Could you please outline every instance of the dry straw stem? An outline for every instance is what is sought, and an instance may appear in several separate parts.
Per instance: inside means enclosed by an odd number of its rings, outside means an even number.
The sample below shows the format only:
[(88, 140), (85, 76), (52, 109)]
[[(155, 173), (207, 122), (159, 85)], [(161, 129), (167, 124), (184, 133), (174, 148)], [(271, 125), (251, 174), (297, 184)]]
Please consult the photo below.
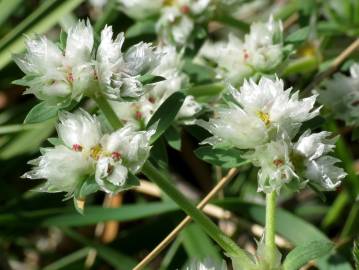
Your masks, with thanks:
[[(227, 220), (236, 223), (240, 222), (231, 212), (222, 208), (212, 204), (207, 203), (238, 173), (238, 169), (231, 169), (226, 176), (223, 177), (218, 183), (197, 206), (198, 209), (202, 209), (208, 215), (221, 220)], [(177, 235), (185, 226), (191, 222), (191, 217), (187, 215), (177, 226), (139, 263), (133, 270), (141, 270), (159, 254), (170, 242), (174, 240)], [(160, 189), (154, 184), (147, 181), (141, 180), (141, 185), (135, 188), (136, 191), (148, 195), (156, 197), (160, 197), (161, 193)], [(251, 225), (253, 226), (248, 226), (253, 234), (259, 237), (263, 235), (264, 231), (264, 227), (257, 225)], [(293, 246), (281, 237), (276, 236), (276, 242), (278, 246), (289, 249)]]
[(358, 38), (347, 47), (341, 54), (336, 57), (329, 67), (329, 68), (322, 72), (317, 75), (314, 79), (304, 90), (304, 92), (307, 92), (312, 90), (323, 80), (327, 77), (333, 74), (339, 67), (353, 52), (359, 48), (359, 38)]

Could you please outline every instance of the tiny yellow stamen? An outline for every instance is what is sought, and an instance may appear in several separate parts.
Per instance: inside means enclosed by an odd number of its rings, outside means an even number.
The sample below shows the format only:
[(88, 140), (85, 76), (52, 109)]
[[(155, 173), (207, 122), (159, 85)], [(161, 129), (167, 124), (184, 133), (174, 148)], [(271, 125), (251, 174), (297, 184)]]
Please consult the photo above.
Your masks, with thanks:
[(258, 112), (257, 113), (258, 117), (264, 122), (267, 127), (270, 123), (271, 123), (269, 115), (270, 114), (260, 111)]
[(175, 4), (176, 0), (164, 0), (163, 5), (166, 6), (173, 6)]
[(90, 150), (90, 154), (91, 158), (95, 159), (93, 160), (98, 160), (101, 155), (102, 155), (103, 151), (100, 145), (96, 145), (96, 146), (91, 148)]

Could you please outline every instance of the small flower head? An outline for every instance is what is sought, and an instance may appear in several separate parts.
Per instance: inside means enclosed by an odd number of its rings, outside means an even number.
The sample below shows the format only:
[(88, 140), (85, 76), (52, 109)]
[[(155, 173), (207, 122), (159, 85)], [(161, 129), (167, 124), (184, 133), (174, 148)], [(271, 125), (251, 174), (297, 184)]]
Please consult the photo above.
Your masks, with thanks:
[[(165, 79), (155, 84), (146, 85), (147, 93), (140, 97), (138, 101), (134, 102), (113, 102), (112, 105), (120, 119), (133, 123), (135, 126), (140, 127), (144, 124), (147, 124), (151, 117), (169, 96), (174, 93), (183, 89), (188, 83), (188, 78), (181, 70), (183, 65), (182, 54), (177, 52), (175, 47), (171, 46), (158, 47), (158, 51), (162, 56), (160, 61), (156, 68), (152, 72), (152, 74), (165, 78)], [(187, 96), (177, 116), (177, 120), (182, 121), (190, 121), (196, 113), (200, 111), (201, 107), (195, 100), (193, 96)]]
[(56, 104), (67, 104), (72, 99), (79, 100), (90, 85), (93, 78), (93, 69), (91, 63), (91, 55), (93, 47), (93, 35), (92, 28), (89, 22), (79, 21), (80, 22), (70, 29), (67, 36), (66, 47), (63, 52), (56, 44), (44, 37), (39, 36), (34, 39), (27, 39), (26, 44), (26, 53), (14, 56), (14, 60), (26, 75), (19, 83), (28, 87), (26, 94), (30, 93), (35, 95), (38, 98)]
[(359, 126), (359, 64), (353, 64), (350, 69), (350, 77), (344, 75), (340, 73), (335, 74), (333, 78), (324, 82), (322, 89), (319, 90), (319, 102), (332, 111), (336, 118), (345, 121), (348, 125), (352, 125)]
[(83, 110), (80, 110), (72, 114), (67, 112), (60, 113), (60, 122), (57, 127), (59, 137), (63, 143), (52, 148), (47, 148), (42, 151), (42, 156), (29, 163), (36, 166), (29, 172), (24, 175), (24, 177), (38, 179), (45, 178), (47, 181), (41, 190), (48, 192), (67, 192), (68, 196), (72, 196), (85, 180), (93, 178), (97, 182), (98, 188), (106, 192), (115, 193), (130, 187), (127, 183), (129, 173), (134, 174), (138, 172), (148, 157), (150, 149), (149, 141), (154, 131), (144, 131), (138, 132), (134, 131), (132, 127), (126, 126), (110, 134), (102, 134), (100, 124), (97, 119)]
[(98, 91), (103, 92), (108, 98), (118, 100), (129, 98), (137, 98), (144, 94), (145, 89), (140, 80), (141, 76), (151, 72), (157, 65), (160, 60), (161, 56), (151, 44), (141, 42), (131, 47), (124, 54), (121, 50), (124, 39), (123, 32), (113, 39), (112, 27), (106, 26), (101, 33), (101, 38), (98, 48), (94, 48), (94, 39), (92, 27), (89, 22), (80, 21), (68, 30), (65, 48), (61, 48), (43, 36), (27, 40), (26, 45), (27, 50), (24, 54), (15, 56), (14, 60), (26, 75), (22, 80), (16, 81), (17, 83), (28, 87), (25, 93), (31, 93), (40, 99), (52, 104), (67, 106), (73, 100), (79, 101), (84, 96), (93, 96)]
[(274, 21), (272, 16), (267, 23), (254, 23), (251, 25), (250, 32), (246, 35), (243, 40), (230, 33), (227, 41), (221, 41), (214, 43), (206, 42), (200, 51), (199, 56), (214, 62), (217, 66), (217, 72), (219, 76), (228, 79), (231, 83), (236, 85), (242, 83), (244, 79), (249, 77), (257, 73), (271, 73), (281, 63), (283, 58), (282, 25), (280, 21)]
[(284, 85), (282, 80), (277, 79), (273, 80), (268, 78), (262, 77), (257, 85), (253, 80), (245, 81), (239, 92), (230, 85), (230, 90), (234, 98), (235, 102), (224, 108), (220, 108), (215, 112), (215, 116), (207, 122), (199, 121), (200, 125), (210, 131), (214, 136), (206, 141), (214, 145), (219, 144), (225, 144), (243, 149), (250, 149), (267, 142), (281, 134), (285, 134), (294, 137), (302, 122), (309, 120), (318, 114), (319, 110), (313, 110), (315, 100), (315, 96), (299, 100), (298, 93), (291, 94), (291, 89), (284, 90)]
[(266, 144), (256, 147), (254, 151), (246, 154), (245, 157), (252, 161), (255, 166), (260, 167), (258, 174), (258, 191), (262, 191), (268, 193), (275, 191), (279, 191), (283, 185), (287, 184), (294, 179), (298, 179), (299, 178), (296, 173), (293, 165), (290, 158), (291, 152), (290, 144), (284, 140), (278, 140), (276, 141), (272, 141)]
[(302, 176), (307, 179), (320, 188), (324, 190), (332, 190), (339, 186), (342, 180), (346, 175), (343, 169), (334, 165), (340, 161), (338, 159), (328, 155), (326, 155), (334, 150), (336, 138), (328, 138), (331, 134), (328, 132), (323, 132), (311, 134), (308, 130), (302, 135), (294, 146), (295, 155), (301, 155), (304, 159), (302, 167), (303, 167)]

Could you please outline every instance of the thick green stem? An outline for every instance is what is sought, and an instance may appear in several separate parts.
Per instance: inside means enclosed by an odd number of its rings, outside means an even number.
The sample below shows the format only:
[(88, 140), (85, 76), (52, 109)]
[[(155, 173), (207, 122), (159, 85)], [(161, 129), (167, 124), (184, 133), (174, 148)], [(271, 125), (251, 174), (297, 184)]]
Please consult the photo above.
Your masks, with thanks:
[(266, 213), (265, 234), (265, 254), (267, 262), (272, 267), (275, 261), (276, 254), (275, 237), (275, 221), (276, 205), (276, 201), (277, 195), (276, 191), (274, 191), (266, 195)]
[[(146, 175), (148, 178), (159, 186), (163, 192), (167, 194), (181, 209), (203, 228), (204, 231), (220, 246), (230, 255), (240, 259), (242, 265), (248, 270), (253, 269), (254, 264), (242, 249), (240, 249), (236, 243), (222, 232), (205, 214), (198, 209), (181, 193), (177, 190), (173, 184), (169, 182), (165, 176), (153, 165), (147, 160), (142, 169), (142, 173)], [(108, 102), (103, 96), (100, 95), (94, 98), (97, 104), (107, 119), (114, 129), (120, 128), (123, 126)]]
[(98, 106), (105, 116), (107, 120), (114, 129), (116, 130), (122, 127), (123, 127), (123, 125), (122, 123), (119, 119), (116, 114), (113, 110), (107, 99), (101, 94), (99, 93), (97, 93), (95, 97), (93, 97)]

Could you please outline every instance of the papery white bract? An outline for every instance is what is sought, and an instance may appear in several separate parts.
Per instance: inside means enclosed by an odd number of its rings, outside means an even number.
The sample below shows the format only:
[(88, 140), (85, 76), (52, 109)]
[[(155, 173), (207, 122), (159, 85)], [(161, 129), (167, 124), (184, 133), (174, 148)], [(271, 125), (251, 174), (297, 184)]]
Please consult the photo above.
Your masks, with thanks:
[(260, 167), (258, 174), (258, 191), (262, 191), (268, 193), (275, 191), (279, 191), (283, 185), (288, 183), (294, 179), (299, 179), (298, 175), (296, 174), (294, 166), (291, 161), (290, 157), (291, 153), (291, 145), (287, 141), (282, 139), (283, 140), (272, 141), (266, 144), (256, 147), (254, 151), (247, 153), (244, 157), (252, 161), (255, 166)]
[(151, 44), (142, 42), (134, 45), (125, 52), (121, 51), (125, 35), (121, 33), (113, 39), (112, 27), (106, 26), (101, 32), (101, 38), (98, 48), (94, 48), (94, 39), (92, 27), (89, 22), (80, 21), (69, 29), (65, 47), (61, 49), (45, 37), (37, 37), (33, 39), (27, 39), (26, 44), (27, 50), (24, 54), (14, 56), (14, 60), (26, 75), (23, 79), (14, 82), (28, 87), (25, 93), (32, 93), (38, 98), (52, 104), (61, 105), (65, 107), (73, 100), (79, 101), (84, 96), (95, 96), (100, 91), (111, 99), (120, 100), (128, 98), (137, 98), (144, 94), (145, 89), (140, 80), (141, 76), (151, 72), (157, 65), (160, 60), (161, 56)]
[(337, 118), (344, 121), (349, 125), (359, 126), (359, 64), (356, 63), (351, 66), (350, 71), (350, 77), (344, 75), (340, 73), (335, 74), (333, 78), (325, 81), (323, 84), (323, 88), (319, 90), (319, 102), (323, 104), (326, 108), (330, 109), (335, 116)]
[[(140, 129), (142, 125), (147, 124), (151, 117), (164, 101), (172, 94), (184, 88), (188, 83), (188, 78), (181, 70), (183, 63), (182, 54), (176, 52), (176, 48), (172, 46), (164, 46), (158, 48), (158, 52), (162, 55), (161, 60), (156, 68), (153, 69), (152, 74), (165, 78), (164, 80), (154, 84), (150, 84), (146, 86), (146, 92), (137, 102), (111, 102), (112, 106), (116, 112), (120, 119), (133, 124)], [(176, 119), (180, 121), (187, 121), (186, 122), (193, 120), (193, 116), (200, 111), (201, 107), (195, 100), (193, 96), (187, 96), (180, 110), (177, 115)]]
[(189, 266), (187, 266), (182, 270), (227, 270), (227, 266), (225, 262), (223, 260), (222, 263), (217, 263), (210, 259), (206, 259), (203, 261), (192, 261)]
[(233, 146), (243, 149), (250, 149), (276, 138), (280, 134), (284, 134), (293, 137), (296, 133), (302, 122), (309, 120), (319, 113), (319, 109), (313, 110), (316, 97), (312, 96), (299, 101), (298, 93), (291, 94), (291, 89), (284, 90), (284, 82), (278, 79), (273, 80), (268, 78), (262, 77), (258, 84), (251, 80), (245, 82), (238, 92), (234, 87), (228, 86), (236, 103), (232, 103), (228, 106), (215, 109), (215, 116), (208, 121), (210, 122), (199, 121), (199, 124), (211, 132), (215, 136), (205, 141), (214, 145), (221, 144)]
[(326, 190), (332, 190), (339, 186), (343, 178), (347, 175), (342, 168), (335, 166), (340, 160), (326, 154), (332, 152), (335, 147), (335, 142), (337, 138), (327, 138), (331, 136), (331, 134), (325, 131), (318, 133), (310, 134), (309, 130), (299, 138), (298, 142), (294, 145), (295, 153), (304, 156), (303, 167), (302, 175), (307, 179), (320, 188)]
[(72, 99), (79, 100), (87, 89), (93, 78), (93, 70), (91, 64), (91, 53), (93, 45), (93, 37), (91, 25), (80, 20), (79, 23), (70, 29), (67, 38), (65, 51), (63, 52), (51, 41), (44, 37), (39, 36), (34, 39), (27, 39), (26, 44), (27, 51), (23, 54), (13, 56), (14, 60), (26, 75), (19, 83), (28, 87), (26, 93), (31, 93), (41, 100), (45, 100), (51, 103), (67, 103)]
[(218, 75), (223, 78), (228, 79), (231, 83), (236, 85), (241, 83), (245, 79), (257, 73), (270, 73), (282, 62), (283, 56), (282, 25), (280, 21), (276, 21), (271, 17), (268, 22), (264, 23), (259, 22), (251, 24), (250, 32), (244, 37), (244, 41), (230, 33), (227, 41), (210, 42), (206, 42), (199, 52), (199, 57), (210, 60), (216, 64)]
[(151, 148), (149, 144), (150, 138), (154, 134), (154, 130), (137, 132), (130, 126), (126, 126), (110, 134), (102, 135), (100, 123), (96, 118), (90, 115), (85, 110), (80, 110), (74, 113), (64, 112), (60, 113), (60, 122), (57, 127), (59, 137), (64, 145), (58, 145), (53, 148), (47, 148), (42, 151), (43, 155), (29, 164), (36, 165), (32, 170), (24, 175), (24, 177), (39, 179), (43, 178), (48, 180), (40, 190), (50, 192), (67, 192), (68, 196), (72, 196), (86, 178), (87, 179), (94, 177), (100, 189), (106, 192), (115, 193), (129, 187), (126, 182), (127, 181), (129, 172), (133, 174), (137, 173), (147, 159)]

